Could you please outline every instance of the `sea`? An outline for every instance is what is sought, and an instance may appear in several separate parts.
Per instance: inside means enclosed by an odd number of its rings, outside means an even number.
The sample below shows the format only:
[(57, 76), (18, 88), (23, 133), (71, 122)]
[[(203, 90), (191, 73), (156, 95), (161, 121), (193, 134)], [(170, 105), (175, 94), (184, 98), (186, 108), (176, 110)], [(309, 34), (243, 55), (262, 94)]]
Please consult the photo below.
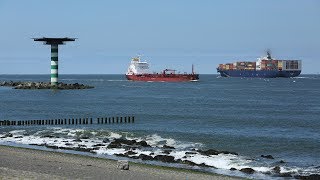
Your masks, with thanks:
[[(135, 82), (126, 80), (125, 75), (59, 75), (59, 81), (66, 83), (81, 83), (94, 86), (96, 88), (81, 90), (16, 90), (9, 87), (0, 87), (0, 120), (24, 120), (78, 118), (89, 117), (87, 118), (132, 116), (136, 117), (134, 123), (111, 124), (19, 126), (0, 126), (0, 144), (71, 153), (76, 153), (113, 159), (126, 159), (143, 163), (174, 167), (194, 169), (208, 172), (255, 179), (289, 179), (296, 175), (320, 174), (320, 75), (303, 75), (293, 78), (225, 78), (214, 75), (200, 75), (199, 81), (174, 83), (162, 82)], [(207, 166), (188, 165), (151, 161), (144, 161), (137, 159), (116, 156), (115, 154), (127, 152), (122, 148), (107, 148), (103, 146), (90, 152), (80, 152), (59, 149), (52, 149), (40, 145), (45, 143), (59, 147), (74, 146), (91, 147), (98, 143), (103, 143), (105, 138), (109, 140), (120, 138), (147, 142), (152, 148), (132, 150), (137, 154), (155, 155), (163, 154), (162, 149), (163, 145), (174, 147), (167, 155), (173, 156), (177, 159), (182, 159)], [(51, 75), (0, 75), (0, 82), (7, 81), (21, 81), (48, 82)], [(235, 154), (202, 155), (198, 150), (211, 150), (237, 152)], [(251, 167), (255, 172), (251, 174), (244, 173), (238, 170)], [(73, 142), (77, 138), (83, 138), (82, 142)], [(281, 171), (276, 173), (275, 167), (279, 167)], [(271, 155), (272, 159), (261, 156)], [(13, 137), (5, 137), (9, 132)], [(292, 177), (283, 177), (288, 173)]]

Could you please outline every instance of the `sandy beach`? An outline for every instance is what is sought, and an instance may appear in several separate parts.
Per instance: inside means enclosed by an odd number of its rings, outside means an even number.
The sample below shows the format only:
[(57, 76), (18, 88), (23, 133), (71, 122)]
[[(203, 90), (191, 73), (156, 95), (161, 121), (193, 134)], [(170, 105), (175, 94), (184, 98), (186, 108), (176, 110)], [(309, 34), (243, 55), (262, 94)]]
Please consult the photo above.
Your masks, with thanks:
[(80, 155), (69, 154), (57, 152), (30, 149), (5, 146), (0, 146), (0, 179), (17, 178), (40, 179), (118, 179), (116, 180), (125, 179), (137, 179), (141, 180), (146, 179), (194, 179), (198, 180), (207, 179), (239, 179), (239, 178), (199, 172), (190, 170), (186, 170), (175, 168), (171, 168), (133, 163), (129, 162), (130, 166), (130, 170), (121, 170), (117, 168), (117, 161), (107, 159), (97, 158)]

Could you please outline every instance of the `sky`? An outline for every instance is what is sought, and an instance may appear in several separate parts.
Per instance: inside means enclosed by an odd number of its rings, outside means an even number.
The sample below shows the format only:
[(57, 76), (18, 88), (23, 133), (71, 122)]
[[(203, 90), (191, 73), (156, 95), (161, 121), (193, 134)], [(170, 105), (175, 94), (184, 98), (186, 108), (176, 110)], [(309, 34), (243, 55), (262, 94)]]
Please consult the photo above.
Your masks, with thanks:
[(91, 1), (79, 0), (57, 0), (53, 1), (45, 0), (0, 0), (0, 74), (50, 74), (50, 46), (44, 45), (40, 42), (35, 42), (30, 38), (45, 37), (64, 37), (79, 38), (74, 42), (69, 42), (59, 47), (59, 74), (125, 74), (131, 58), (139, 54), (150, 63), (152, 71), (160, 71), (166, 68), (176, 69), (180, 72), (191, 72), (191, 67), (194, 63), (196, 72), (202, 74), (215, 74), (218, 64), (239, 61), (237, 60), (254, 61), (259, 57), (264, 56), (266, 50), (270, 49), (275, 58), (288, 59), (303, 59), (303, 74), (320, 73), (320, 67), (320, 1), (316, 0), (176, 0), (100, 0)]

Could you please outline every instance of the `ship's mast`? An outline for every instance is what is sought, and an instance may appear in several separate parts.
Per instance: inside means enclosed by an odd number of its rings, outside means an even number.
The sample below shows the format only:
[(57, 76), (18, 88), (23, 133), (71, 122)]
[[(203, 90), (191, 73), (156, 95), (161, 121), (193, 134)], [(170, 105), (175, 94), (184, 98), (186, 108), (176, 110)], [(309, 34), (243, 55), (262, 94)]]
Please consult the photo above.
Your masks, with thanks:
[(271, 55), (271, 51), (269, 50), (267, 50), (267, 59), (270, 60), (272, 59)]

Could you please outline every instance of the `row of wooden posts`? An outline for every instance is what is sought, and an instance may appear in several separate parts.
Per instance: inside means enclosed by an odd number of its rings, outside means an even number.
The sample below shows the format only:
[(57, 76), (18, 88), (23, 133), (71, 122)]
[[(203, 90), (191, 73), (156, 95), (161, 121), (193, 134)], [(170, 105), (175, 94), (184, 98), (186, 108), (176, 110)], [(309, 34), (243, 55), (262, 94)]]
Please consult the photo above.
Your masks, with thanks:
[(103, 124), (122, 123), (134, 123), (136, 117), (132, 116), (126, 116), (124, 117), (102, 117), (94, 119), (92, 118), (78, 118), (60, 119), (40, 120), (20, 120), (16, 121), (12, 120), (0, 120), (0, 126), (22, 126), (41, 125), (67, 125), (96, 124)]

